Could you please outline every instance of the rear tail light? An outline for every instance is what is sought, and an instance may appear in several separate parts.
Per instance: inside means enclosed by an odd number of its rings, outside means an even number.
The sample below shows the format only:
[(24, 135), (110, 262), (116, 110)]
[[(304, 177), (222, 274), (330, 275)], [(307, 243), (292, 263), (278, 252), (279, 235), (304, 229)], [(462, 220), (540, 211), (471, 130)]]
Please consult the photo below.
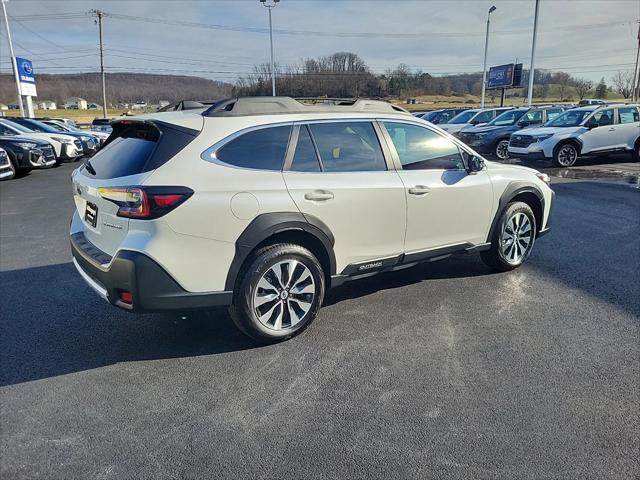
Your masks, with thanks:
[(153, 219), (161, 217), (174, 209), (188, 199), (194, 193), (190, 188), (183, 187), (104, 187), (98, 189), (98, 193), (101, 197), (114, 203), (119, 206), (117, 215), (121, 217), (140, 219)]

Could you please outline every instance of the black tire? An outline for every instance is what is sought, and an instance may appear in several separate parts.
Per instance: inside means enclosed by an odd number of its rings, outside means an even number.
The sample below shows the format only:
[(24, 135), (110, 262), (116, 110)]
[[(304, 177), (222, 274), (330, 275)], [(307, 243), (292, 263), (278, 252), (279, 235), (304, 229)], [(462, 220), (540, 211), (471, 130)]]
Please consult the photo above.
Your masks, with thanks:
[[(232, 318), (238, 328), (253, 339), (262, 343), (274, 343), (289, 339), (305, 330), (316, 317), (324, 298), (325, 284), (325, 276), (321, 265), (317, 259), (308, 249), (295, 244), (281, 243), (262, 248), (254, 253), (241, 273), (234, 292), (233, 302), (229, 310)], [(284, 289), (272, 289), (276, 298), (263, 304), (263, 320), (273, 304), (273, 314), (270, 318), (277, 317), (272, 326), (262, 322), (257, 314), (259, 307), (254, 308), (254, 296), (259, 294), (258, 285), (265, 275), (270, 275), (271, 268), (285, 261), (297, 261), (307, 268), (295, 279), (300, 267), (294, 267), (291, 278), (284, 267), (280, 267), (286, 282), (308, 280), (307, 272), (311, 275), (313, 283), (311, 286), (314, 290), (312, 299), (305, 294), (293, 293), (294, 287), (288, 286)], [(299, 296), (312, 301), (304, 303), (309, 305), (308, 309), (301, 317), (295, 307), (306, 306), (294, 299), (294, 295)], [(277, 318), (281, 315), (281, 328), (276, 328)], [(266, 294), (264, 287), (259, 290)], [(284, 298), (283, 290), (287, 292)]]
[(498, 140), (495, 144), (494, 149), (494, 153), (495, 157), (501, 160), (506, 160), (509, 158), (508, 147), (509, 143), (509, 139), (503, 139)]
[(640, 161), (640, 138), (638, 138), (635, 142), (633, 151), (632, 152), (632, 161), (636, 162)]
[[(507, 205), (501, 214), (492, 236), (490, 249), (485, 251), (481, 252), (481, 257), (484, 263), (493, 269), (500, 271), (508, 271), (517, 268), (525, 262), (529, 256), (534, 246), (537, 229), (535, 216), (531, 208), (525, 202), (514, 202)], [(523, 253), (521, 257), (516, 259), (512, 259), (508, 258), (508, 254), (514, 252), (508, 250), (506, 255), (504, 251), (508, 244), (505, 242), (504, 247), (502, 239), (508, 224), (513, 229), (512, 219), (517, 216), (521, 219), (520, 214), (524, 214), (528, 219), (531, 233), (530, 237), (526, 237), (524, 233), (519, 233), (516, 237), (515, 242)], [(522, 244), (529, 238), (526, 248)], [(515, 249), (516, 253), (520, 250)]]
[(10, 175), (5, 177), (1, 179), (0, 180), (7, 181), (5, 180), (10, 180), (16, 177), (18, 171), (15, 165), (14, 160), (9, 157), (9, 169), (11, 173)]
[(555, 149), (553, 153), (553, 164), (558, 167), (563, 168), (567, 168), (573, 166), (576, 162), (579, 156), (579, 149), (577, 145), (573, 142), (565, 142), (559, 144)]

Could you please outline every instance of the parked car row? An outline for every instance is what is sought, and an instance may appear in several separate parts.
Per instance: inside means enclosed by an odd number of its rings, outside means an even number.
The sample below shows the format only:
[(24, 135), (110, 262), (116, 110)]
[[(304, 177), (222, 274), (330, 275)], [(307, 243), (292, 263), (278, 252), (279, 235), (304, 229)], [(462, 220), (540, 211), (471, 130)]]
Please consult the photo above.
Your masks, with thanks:
[[(591, 99), (586, 106), (551, 105), (527, 107), (507, 107), (464, 110), (446, 122), (437, 126), (456, 137), (481, 154), (491, 155), (503, 161), (511, 156), (534, 160), (549, 160), (559, 167), (570, 167), (583, 155), (619, 152), (630, 152), (637, 161), (640, 156), (640, 111), (637, 105), (619, 104), (609, 104)], [(428, 114), (419, 117), (428, 121)]]
[(94, 155), (104, 143), (109, 135), (103, 132), (88, 131), (80, 130), (67, 119), (37, 119), (18, 117), (2, 117), (0, 121), (0, 146), (5, 155), (0, 155), (0, 180), (7, 180), (13, 178), (18, 174), (26, 173), (36, 168), (48, 168), (65, 161), (76, 161), (82, 157)]

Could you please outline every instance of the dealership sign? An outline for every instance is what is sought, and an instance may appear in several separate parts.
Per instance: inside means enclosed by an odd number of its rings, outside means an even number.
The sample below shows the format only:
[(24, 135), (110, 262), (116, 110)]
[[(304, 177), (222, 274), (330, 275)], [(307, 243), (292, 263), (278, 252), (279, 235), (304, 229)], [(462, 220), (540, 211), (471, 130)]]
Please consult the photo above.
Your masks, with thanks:
[(514, 64), (507, 64), (505, 65), (495, 66), (490, 68), (489, 72), (489, 76), (487, 86), (489, 89), (496, 88), (506, 88), (511, 87), (513, 83)]
[(489, 76), (487, 84), (487, 89), (515, 88), (520, 87), (522, 76), (522, 63), (517, 64), (507, 64), (498, 66), (490, 67), (489, 72)]
[(27, 96), (37, 96), (36, 85), (34, 71), (32, 62), (26, 58), (16, 57), (16, 60), (21, 94)]

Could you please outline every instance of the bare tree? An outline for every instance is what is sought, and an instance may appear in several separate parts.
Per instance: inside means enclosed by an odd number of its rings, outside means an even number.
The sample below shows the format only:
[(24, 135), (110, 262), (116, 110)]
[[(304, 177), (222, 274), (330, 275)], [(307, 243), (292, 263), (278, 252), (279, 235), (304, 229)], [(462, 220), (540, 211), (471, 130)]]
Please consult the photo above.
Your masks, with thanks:
[(593, 87), (593, 81), (588, 80), (584, 79), (575, 79), (575, 85), (576, 93), (578, 94), (579, 100), (583, 100), (588, 93)]
[(612, 82), (617, 92), (623, 95), (624, 98), (629, 98), (633, 91), (633, 75), (631, 71), (619, 71), (612, 77)]
[(559, 85), (560, 101), (565, 100), (565, 95), (567, 88), (572, 82), (572, 76), (565, 72), (558, 72), (554, 75), (553, 82)]

